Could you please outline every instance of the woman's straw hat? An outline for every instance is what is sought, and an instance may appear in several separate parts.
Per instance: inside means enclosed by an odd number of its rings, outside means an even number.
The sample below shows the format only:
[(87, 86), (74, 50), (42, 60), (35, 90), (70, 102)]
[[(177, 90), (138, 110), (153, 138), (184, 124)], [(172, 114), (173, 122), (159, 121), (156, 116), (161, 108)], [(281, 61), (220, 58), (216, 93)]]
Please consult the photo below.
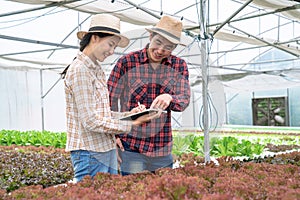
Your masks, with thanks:
[(120, 47), (126, 47), (129, 43), (129, 39), (121, 34), (120, 31), (120, 20), (119, 18), (109, 14), (97, 14), (93, 16), (92, 16), (89, 30), (87, 31), (79, 31), (77, 34), (78, 39), (80, 39), (81, 41), (85, 34), (90, 33), (94, 33), (99, 32), (112, 34), (120, 37), (121, 39), (118, 45)]
[(169, 16), (163, 16), (160, 20), (154, 27), (149, 29), (147, 27), (146, 29), (147, 31), (152, 32), (159, 34), (171, 42), (175, 44), (179, 44), (183, 45), (180, 40), (181, 36), (182, 28), (183, 27), (182, 22), (175, 19)]

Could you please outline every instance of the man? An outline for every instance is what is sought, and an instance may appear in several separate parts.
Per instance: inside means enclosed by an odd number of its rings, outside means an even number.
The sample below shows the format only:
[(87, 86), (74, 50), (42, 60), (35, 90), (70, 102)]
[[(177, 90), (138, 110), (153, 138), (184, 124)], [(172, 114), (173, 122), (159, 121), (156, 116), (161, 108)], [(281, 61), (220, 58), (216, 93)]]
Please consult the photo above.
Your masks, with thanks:
[(163, 16), (159, 22), (152, 28), (146, 29), (150, 34), (150, 43), (143, 49), (128, 54), (120, 58), (113, 69), (108, 80), (108, 86), (110, 97), (111, 109), (117, 111), (120, 104), (120, 111), (127, 111), (135, 107), (140, 103), (146, 106), (146, 108), (157, 108), (163, 110), (159, 118), (132, 129), (130, 133), (118, 135), (117, 143), (120, 148), (119, 155), (121, 159), (121, 173), (125, 175), (140, 172), (145, 170), (153, 172), (159, 168), (168, 167), (173, 168), (172, 147), (171, 110), (181, 112), (189, 105), (190, 97), (189, 73), (186, 62), (182, 59), (171, 54), (179, 43), (182, 30), (182, 23), (179, 21), (169, 16)]

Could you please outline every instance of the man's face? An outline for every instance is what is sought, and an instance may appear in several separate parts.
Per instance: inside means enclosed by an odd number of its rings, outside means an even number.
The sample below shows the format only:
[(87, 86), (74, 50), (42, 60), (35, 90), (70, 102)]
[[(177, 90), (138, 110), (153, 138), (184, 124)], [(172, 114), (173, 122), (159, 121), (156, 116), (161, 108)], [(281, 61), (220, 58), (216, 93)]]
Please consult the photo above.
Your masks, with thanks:
[(150, 36), (150, 42), (148, 51), (148, 55), (151, 62), (156, 63), (161, 63), (161, 61), (165, 58), (169, 56), (176, 47), (176, 44), (172, 43), (171, 42), (160, 35), (151, 33)]

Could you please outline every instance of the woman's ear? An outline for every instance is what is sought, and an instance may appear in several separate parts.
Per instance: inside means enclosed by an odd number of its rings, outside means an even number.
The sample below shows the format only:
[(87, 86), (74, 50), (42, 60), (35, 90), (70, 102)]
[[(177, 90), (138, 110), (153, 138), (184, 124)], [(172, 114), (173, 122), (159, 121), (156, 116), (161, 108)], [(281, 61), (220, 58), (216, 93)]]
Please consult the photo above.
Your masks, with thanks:
[(97, 41), (100, 37), (98, 37), (98, 36), (93, 34), (91, 37), (91, 42), (93, 42), (93, 43)]

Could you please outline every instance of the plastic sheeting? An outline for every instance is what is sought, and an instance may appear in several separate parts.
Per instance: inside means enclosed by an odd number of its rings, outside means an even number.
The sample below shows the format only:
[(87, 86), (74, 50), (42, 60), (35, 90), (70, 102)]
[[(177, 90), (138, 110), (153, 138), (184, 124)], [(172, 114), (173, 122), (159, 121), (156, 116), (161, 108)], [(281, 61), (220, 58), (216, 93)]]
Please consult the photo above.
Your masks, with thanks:
[[(212, 118), (218, 118), (219, 122), (211, 124), (224, 123), (225, 117), (225, 94), (248, 93), (260, 91), (293, 88), (300, 86), (299, 40), (300, 24), (299, 2), (282, 0), (254, 0), (228, 23), (212, 36), (213, 32), (247, 1), (245, 0), (225, 0), (207, 1), (209, 18), (207, 35), (200, 35), (200, 1), (188, 0), (167, 0), (161, 1), (153, 0), (147, 1), (137, 0), (133, 1), (121, 0), (98, 0), (66, 1), (18, 0), (16, 1), (7, 1), (1, 5), (0, 24), (0, 44), (5, 47), (0, 49), (1, 91), (2, 91), (0, 112), (8, 115), (0, 118), (6, 127), (23, 127), (23, 129), (40, 129), (43, 121), (46, 129), (53, 126), (55, 130), (64, 130), (64, 119), (56, 119), (55, 116), (64, 116), (64, 99), (62, 81), (57, 84), (42, 101), (41, 97), (53, 86), (59, 77), (59, 73), (65, 66), (71, 62), (77, 50), (78, 44), (75, 32), (88, 29), (90, 14), (106, 12), (112, 13), (122, 18), (122, 30), (126, 30), (126, 34), (131, 40), (130, 45), (124, 49), (117, 48), (114, 56), (109, 57), (102, 65), (108, 74), (119, 56), (130, 51), (144, 47), (148, 41), (148, 33), (143, 29), (156, 23), (161, 14), (168, 14), (183, 20), (185, 31), (182, 35), (187, 47), (178, 46), (174, 53), (187, 61), (190, 73), (190, 81), (193, 86), (194, 98), (190, 109), (182, 115), (174, 115), (175, 125), (182, 126), (181, 121), (193, 127), (198, 124), (201, 111), (201, 65), (200, 40), (209, 40), (209, 48), (207, 53), (209, 58), (209, 83), (208, 88), (213, 102), (218, 111)], [(4, 4), (8, 2), (15, 5), (14, 9), (5, 9)], [(41, 117), (41, 106), (44, 110), (45, 117)], [(44, 78), (41, 85), (40, 69)], [(32, 119), (29, 123), (25, 123), (26, 117)]]

